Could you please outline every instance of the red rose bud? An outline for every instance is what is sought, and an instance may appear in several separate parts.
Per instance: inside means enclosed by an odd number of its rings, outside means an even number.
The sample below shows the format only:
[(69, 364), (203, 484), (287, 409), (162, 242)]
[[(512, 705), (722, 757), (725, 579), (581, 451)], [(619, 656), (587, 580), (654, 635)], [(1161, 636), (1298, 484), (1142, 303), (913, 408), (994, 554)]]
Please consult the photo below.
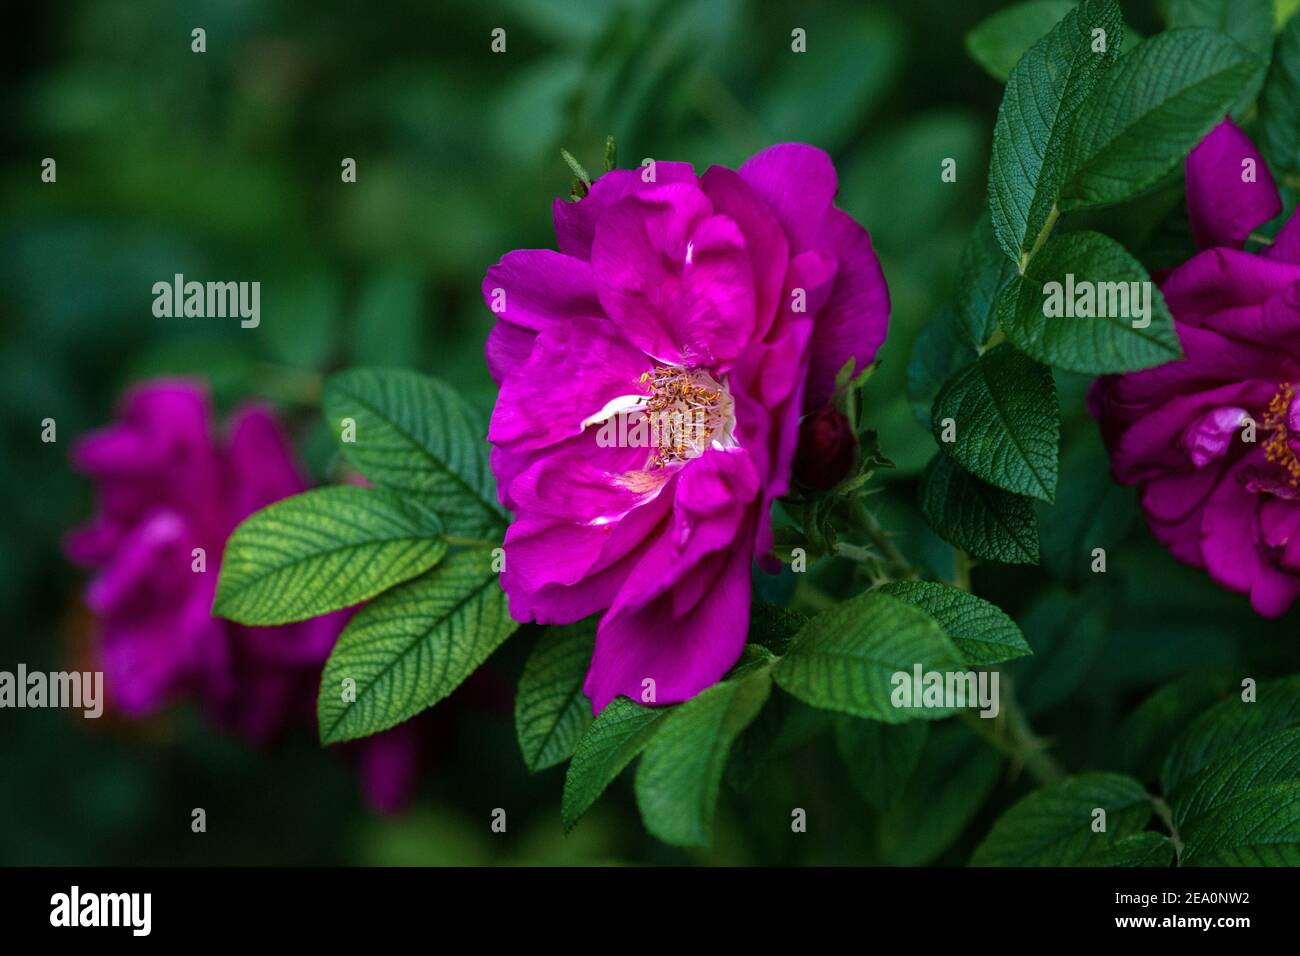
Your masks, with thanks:
[(847, 477), (853, 466), (856, 454), (857, 440), (846, 417), (832, 405), (828, 404), (801, 422), (797, 449), (793, 469), (796, 480), (805, 487), (817, 490), (829, 490)]

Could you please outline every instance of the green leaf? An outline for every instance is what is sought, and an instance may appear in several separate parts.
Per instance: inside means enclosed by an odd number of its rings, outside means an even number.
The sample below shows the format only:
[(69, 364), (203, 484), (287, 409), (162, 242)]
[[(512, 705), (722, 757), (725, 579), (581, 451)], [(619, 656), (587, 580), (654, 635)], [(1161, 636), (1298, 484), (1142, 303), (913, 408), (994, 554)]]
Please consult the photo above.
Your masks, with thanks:
[[(322, 744), (333, 744), (383, 731), (438, 703), (459, 686), (517, 627), (510, 614), (487, 549), (468, 549), (451, 553), (435, 570), (387, 593), (360, 610), (346, 626), (325, 666), (318, 701), (318, 723)], [(348, 688), (355, 700), (345, 699)]]
[[(970, 862), (974, 866), (1071, 866), (1107, 864), (1123, 838), (1141, 831), (1152, 816), (1153, 808), (1148, 795), (1139, 782), (1124, 775), (1109, 773), (1086, 773), (1039, 789), (1012, 806), (994, 825), (988, 836), (975, 851)], [(1093, 832), (1096, 809), (1105, 809), (1105, 832)]]
[(1063, 458), (1055, 505), (1037, 505), (1043, 565), (1058, 579), (1074, 583), (1086, 580), (1092, 574), (1093, 550), (1100, 547), (1109, 552), (1120, 544), (1137, 516), (1137, 507), (1133, 491), (1112, 481), (1109, 472), (1109, 458), (1096, 433), (1090, 430)]
[[(1150, 368), (1183, 356), (1174, 324), (1162, 296), (1140, 263), (1115, 241), (1097, 232), (1081, 231), (1054, 236), (1032, 261), (1024, 279), (1008, 285), (999, 303), (999, 321), (1008, 338), (1025, 353), (1041, 361), (1069, 371), (1098, 374)], [(1138, 287), (1138, 298), (1145, 302), (1149, 291), (1149, 314), (1140, 320), (1133, 315), (1147, 309), (1145, 304), (1136, 308), (1131, 283), (1135, 282), (1149, 284)], [(1077, 308), (1088, 289), (1094, 302), (1089, 309)], [(1054, 303), (1061, 305), (1062, 314), (1049, 316), (1044, 313)], [(1079, 315), (1079, 311), (1104, 312), (1108, 315)], [(1073, 315), (1063, 310), (1075, 306)]]
[(749, 670), (744, 677), (723, 681), (673, 709), (649, 743), (637, 769), (635, 787), (637, 803), (646, 829), (660, 840), (677, 846), (706, 846), (711, 842), (712, 826), (723, 772), (733, 741), (758, 714), (770, 693), (771, 681), (767, 666)]
[(751, 606), (749, 626), (749, 643), (763, 646), (776, 654), (783, 653), (795, 635), (807, 622), (808, 616), (801, 612), (755, 599)]
[(922, 512), (934, 530), (946, 540), (976, 557), (1008, 563), (1037, 563), (1039, 554), (1038, 539), (1032, 499), (999, 489), (967, 473), (947, 455), (938, 454), (932, 460), (921, 480), (919, 495)]
[(970, 666), (986, 666), (1026, 656), (1033, 653), (1016, 623), (997, 606), (966, 591), (942, 583), (919, 581), (900, 581), (884, 585), (879, 590), (919, 607), (934, 618)]
[(1191, 149), (1221, 120), (1257, 71), (1260, 63), (1233, 40), (1209, 30), (1191, 29), (1164, 33), (1146, 41), (1124, 57), (1080, 109), (1067, 150), (1071, 172), (1061, 191), (1060, 207), (1064, 211), (1119, 203), (1151, 189), (1184, 160)]
[(572, 829), (608, 786), (641, 751), (659, 728), (659, 723), (672, 709), (643, 707), (624, 697), (617, 697), (604, 708), (578, 742), (566, 773), (561, 810), (562, 822), (566, 831)]
[(1263, 682), (1256, 687), (1256, 701), (1244, 702), (1239, 692), (1211, 708), (1189, 725), (1170, 751), (1161, 774), (1162, 789), (1165, 794), (1173, 793), (1188, 779), (1241, 741), (1250, 737), (1300, 725), (1300, 674), (1285, 679)]
[(1074, 0), (1032, 0), (1009, 6), (997, 11), (983, 20), (966, 34), (965, 45), (970, 56), (994, 78), (1001, 82), (1006, 82), (1016, 64), (1028, 49), (1044, 36), (1075, 6)]
[(1168, 797), (1174, 813), (1174, 823), (1180, 826), (1248, 792), (1268, 785), (1300, 779), (1300, 727), (1290, 727), (1282, 730), (1251, 738), (1237, 745), (1184, 783)]
[(1291, 781), (1248, 791), (1202, 816), (1189, 825), (1184, 836), (1183, 866), (1300, 866), (1300, 781)]
[(1176, 852), (1172, 842), (1167, 836), (1156, 832), (1144, 831), (1120, 839), (1101, 851), (1095, 861), (1096, 866), (1127, 867), (1169, 867), (1174, 861)]
[[(989, 197), (992, 226), (1000, 246), (1014, 262), (1022, 263), (1050, 218), (1064, 175), (1064, 151), (1077, 111), (1115, 57), (1121, 41), (1119, 8), (1113, 0), (1083, 0), (1025, 54), (1010, 75), (995, 124), (989, 174)], [(1108, 39), (1106, 52), (1092, 53), (1092, 30), (1103, 29)]]
[(835, 719), (835, 737), (838, 750), (856, 789), (865, 801), (879, 810), (888, 810), (901, 799), (908, 781), (919, 762), (928, 735), (929, 723), (921, 721), (895, 725), (838, 714)]
[(801, 630), (786, 653), (773, 668), (773, 677), (783, 689), (811, 705), (890, 723), (937, 719), (956, 712), (956, 708), (930, 707), (896, 707), (891, 700), (893, 675), (903, 671), (910, 681), (914, 666), (920, 664), (923, 671), (962, 671), (966, 669), (954, 647), (935, 620), (919, 608), (879, 591), (859, 595), (817, 615)]
[(1300, 122), (1296, 121), (1300, 113), (1300, 16), (1295, 16), (1286, 25), (1278, 38), (1276, 50), (1261, 93), (1259, 104), (1261, 144), (1270, 161), (1280, 170), (1293, 176), (1300, 174)]
[[(946, 303), (921, 330), (914, 341), (907, 368), (906, 391), (916, 419), (929, 430), (931, 426), (931, 408), (943, 384), (958, 370), (976, 359), (978, 353), (966, 342), (958, 324), (957, 310), (951, 305)], [(999, 252), (998, 258), (1001, 263), (1007, 261)]]
[[(1050, 501), (1055, 497), (1060, 419), (1052, 371), (1005, 343), (988, 350), (975, 362), (955, 374), (940, 391), (931, 414), (932, 430), (941, 449), (978, 478), (1005, 490)], [(943, 440), (947, 418), (955, 425), (955, 442)]]
[(430, 512), (381, 489), (333, 485), (283, 499), (248, 517), (234, 530), (224, 550), (213, 613), (245, 625), (265, 626), (303, 620), (360, 603), (429, 569), (441, 559), (447, 548), (438, 519)]
[(592, 720), (591, 706), (582, 689), (593, 651), (595, 623), (588, 621), (563, 627), (549, 628), (541, 637), (527, 661), (520, 679), (515, 702), (515, 721), (517, 736), (526, 766), (534, 772), (553, 766), (568, 759)]
[[(434, 379), (404, 370), (358, 369), (340, 373), (327, 379), (322, 400), (323, 412), (345, 458), (376, 485), (428, 499), (450, 534), (474, 536), (500, 536), (506, 518), (497, 501), (495, 485), (489, 466), (485, 428), (451, 387)], [(345, 418), (355, 422), (355, 441), (344, 441), (341, 424)]]
[(987, 343), (997, 327), (997, 302), (1006, 285), (1017, 276), (1016, 264), (1004, 255), (993, 232), (990, 216), (986, 210), (981, 216), (963, 251), (959, 266), (957, 306), (958, 324), (966, 344), (978, 349)]

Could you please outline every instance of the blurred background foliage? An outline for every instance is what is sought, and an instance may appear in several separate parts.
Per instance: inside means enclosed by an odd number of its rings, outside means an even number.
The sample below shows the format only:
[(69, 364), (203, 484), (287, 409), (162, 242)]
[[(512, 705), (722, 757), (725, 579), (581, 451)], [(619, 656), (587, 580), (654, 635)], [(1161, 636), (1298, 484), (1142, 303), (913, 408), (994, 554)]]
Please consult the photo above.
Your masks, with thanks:
[[(1002, 89), (966, 57), (963, 34), (999, 5), (995, 0), (833, 0), (804, 4), (734, 0), (398, 0), (360, 5), (340, 0), (90, 0), (19, 5), (6, 13), (0, 223), (0, 402), (4, 406), (0, 490), (11, 505), (0, 524), (0, 668), (55, 668), (85, 661), (90, 625), (76, 598), (83, 581), (60, 557), (60, 537), (91, 511), (89, 488), (66, 467), (70, 439), (106, 421), (124, 384), (156, 374), (201, 374), (222, 409), (253, 396), (281, 407), (315, 476), (329, 477), (332, 447), (315, 410), (321, 373), (346, 366), (395, 364), (442, 376), (486, 412), (494, 396), (480, 353), (491, 320), (478, 292), (484, 269), (512, 247), (553, 247), (549, 203), (570, 185), (560, 146), (596, 171), (607, 133), (616, 136), (622, 167), (649, 157), (734, 166), (770, 143), (797, 139), (828, 149), (840, 170), (839, 203), (871, 231), (894, 298), (891, 333), (867, 392), (868, 417), (896, 465), (875, 503), (911, 559), (951, 578), (953, 552), (926, 529), (914, 506), (914, 479), (935, 448), (905, 395), (905, 371), (915, 335), (950, 296), (961, 250), (982, 207), (989, 137)], [(535, 634), (526, 629), (490, 662), (483, 680), (433, 713), (438, 731), (418, 798), (405, 816), (377, 819), (362, 808), (348, 765), (303, 731), (263, 754), (211, 732), (186, 705), (151, 722), (85, 721), (56, 710), (0, 712), (0, 863), (151, 863), (961, 862), (999, 810), (1027, 787), (1026, 778), (957, 724), (933, 729), (906, 800), (883, 813), (860, 801), (836, 751), (831, 718), (787, 701), (786, 754), (772, 766), (735, 765), (710, 852), (667, 849), (644, 834), (625, 778), (566, 839), (558, 822), (563, 770), (528, 776), (517, 752), (511, 710), (512, 689)], [(1017, 616), (1037, 653), (1014, 672), (1026, 707), (1072, 770), (1149, 762), (1160, 728), (1133, 731), (1131, 753), (1115, 746), (1115, 728), (1158, 683), (1182, 677), (1198, 706), (1218, 694), (1243, 659), (1264, 674), (1296, 669), (1295, 641), (1267, 640), (1291, 624), (1259, 623), (1244, 602), (1169, 560), (1136, 520), (1130, 491), (1113, 488), (1081, 398), (1086, 382), (1060, 381), (1065, 428), (1063, 498), (1043, 512), (1044, 568), (976, 568), (976, 589)], [(178, 272), (194, 278), (261, 281), (262, 325), (249, 331), (232, 321), (153, 318), (151, 285)], [(1070, 542), (1096, 514), (1113, 549), (1109, 573), (1100, 581), (1070, 561)], [(1124, 4), (1130, 23), (1146, 35), (1160, 27), (1155, 3)], [(809, 833), (790, 838), (789, 807), (808, 809)], [(489, 832), (492, 808), (509, 810), (508, 835)], [(190, 834), (191, 808), (207, 809), (208, 834)], [(39, 442), (44, 417), (58, 420), (58, 444)], [(40, 182), (40, 161), (57, 159), (58, 184)], [(493, 28), (507, 29), (507, 53), (489, 52)], [(807, 30), (807, 54), (790, 52), (792, 28)], [(957, 159), (957, 183), (940, 183), (942, 159)], [(357, 183), (340, 182), (342, 158), (356, 158)], [(190, 52), (192, 28), (207, 30), (207, 53)], [(844, 567), (811, 571), (831, 590)]]

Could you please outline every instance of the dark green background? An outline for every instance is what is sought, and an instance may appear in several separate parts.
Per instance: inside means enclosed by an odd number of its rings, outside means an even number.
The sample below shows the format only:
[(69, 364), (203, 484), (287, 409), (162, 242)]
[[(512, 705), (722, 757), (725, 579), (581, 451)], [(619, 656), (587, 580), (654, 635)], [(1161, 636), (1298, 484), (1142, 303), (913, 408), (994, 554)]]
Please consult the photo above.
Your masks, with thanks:
[[(62, 667), (88, 639), (77, 595), (83, 579), (60, 558), (60, 536), (91, 513), (89, 487), (66, 467), (71, 438), (106, 421), (123, 384), (156, 373), (202, 373), (223, 409), (254, 395), (281, 406), (314, 473), (327, 475), (333, 452), (314, 409), (321, 373), (354, 365), (403, 365), (443, 376), (486, 412), (494, 395), (480, 353), (491, 319), (478, 294), (484, 269), (510, 248), (552, 246), (550, 199), (569, 189), (561, 144), (597, 172), (607, 132), (617, 136), (621, 166), (649, 157), (734, 166), (767, 144), (798, 139), (830, 150), (840, 171), (840, 204), (871, 230), (891, 288), (894, 318), (867, 407), (895, 469), (880, 512), (912, 558), (950, 574), (952, 551), (923, 529), (912, 503), (915, 477), (935, 448), (902, 388), (911, 340), (951, 292), (957, 259), (982, 202), (989, 137), (1001, 89), (965, 56), (963, 34), (998, 4), (944, 0), (863, 3), (657, 2), (313, 2), (128, 0), (24, 5), (6, 13), (0, 219), (0, 501), (0, 669)], [(376, 819), (361, 807), (349, 767), (303, 731), (263, 754), (211, 732), (188, 705), (147, 723), (87, 722), (58, 711), (0, 711), (0, 863), (176, 863), (864, 862), (962, 862), (993, 816), (1027, 785), (959, 731), (939, 737), (912, 798), (884, 818), (857, 799), (826, 734), (762, 771), (748, 791), (724, 797), (713, 851), (688, 854), (658, 845), (642, 831), (625, 777), (566, 839), (558, 815), (563, 770), (527, 775), (514, 742), (510, 692), (535, 633), (525, 629), (491, 661), (480, 687), (435, 711), (438, 738), (414, 808), (398, 820)], [(1113, 727), (1155, 684), (1187, 672), (1212, 674), (1248, 659), (1261, 676), (1297, 669), (1294, 621), (1262, 625), (1245, 604), (1170, 561), (1132, 519), (1130, 492), (1114, 492), (1117, 528), (1133, 527), (1104, 579), (1085, 586), (1076, 569), (976, 569), (976, 589), (1016, 614), (1039, 655), (1020, 669), (1022, 700), (1072, 769), (1124, 766)], [(153, 318), (151, 285), (174, 275), (262, 282), (262, 324)], [(1060, 381), (1068, 453), (1084, 477), (1105, 479), (1081, 405), (1083, 382)], [(1152, 4), (1125, 5), (1134, 26), (1156, 29)], [(809, 833), (789, 834), (789, 807), (809, 810)], [(208, 834), (190, 833), (190, 808), (207, 809)], [(492, 808), (509, 810), (508, 834), (489, 832)], [(340, 183), (341, 158), (357, 159), (358, 183)], [(807, 29), (808, 53), (790, 53), (790, 30)], [(40, 161), (58, 160), (58, 184), (41, 184)], [(58, 444), (39, 442), (44, 417), (58, 420)], [(508, 53), (491, 54), (489, 32), (508, 30)], [(940, 183), (940, 161), (957, 159), (958, 183)], [(190, 52), (190, 29), (207, 29), (207, 53)], [(992, 794), (981, 810), (964, 792)], [(817, 571), (829, 588), (843, 569)]]

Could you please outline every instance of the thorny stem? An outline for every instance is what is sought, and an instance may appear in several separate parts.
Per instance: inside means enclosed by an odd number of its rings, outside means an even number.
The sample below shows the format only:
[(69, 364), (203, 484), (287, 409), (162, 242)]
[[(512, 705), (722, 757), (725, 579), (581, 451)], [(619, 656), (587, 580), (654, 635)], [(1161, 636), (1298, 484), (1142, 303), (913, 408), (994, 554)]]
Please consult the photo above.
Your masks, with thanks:
[(1066, 769), (1050, 754), (1050, 744), (1034, 732), (1016, 698), (1010, 681), (1004, 673), (1003, 678), (1006, 685), (1001, 694), (1001, 707), (1008, 736), (1020, 762), (1040, 784), (1046, 785), (1060, 781), (1067, 776)]
[(889, 534), (880, 524), (875, 515), (870, 512), (861, 501), (854, 501), (853, 506), (853, 516), (858, 527), (866, 536), (874, 548), (884, 560), (888, 572), (892, 580), (911, 580), (918, 579), (920, 575), (898, 548)]

